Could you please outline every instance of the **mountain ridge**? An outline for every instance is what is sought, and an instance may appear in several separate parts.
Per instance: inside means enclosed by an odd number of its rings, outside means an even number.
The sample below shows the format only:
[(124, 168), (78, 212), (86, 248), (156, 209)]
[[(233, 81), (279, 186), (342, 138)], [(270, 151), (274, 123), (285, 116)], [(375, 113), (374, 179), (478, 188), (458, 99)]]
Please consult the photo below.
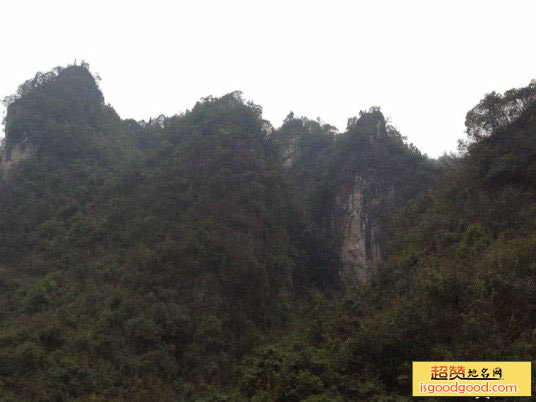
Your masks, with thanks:
[[(349, 119), (347, 130), (341, 134), (328, 124), (290, 114), (277, 130), (262, 118), (262, 107), (245, 101), (239, 92), (202, 99), (188, 112), (143, 123), (118, 118), (85, 65), (58, 68), (22, 85), (18, 94), (9, 100), (0, 184), (0, 319), (0, 397), (5, 400), (286, 400), (409, 400), (408, 363), (420, 359), (527, 358), (532, 352), (531, 331), (511, 324), (507, 334), (518, 343), (512, 346), (499, 336), (498, 323), (513, 317), (530, 329), (533, 294), (531, 288), (534, 203), (535, 107), (529, 105), (515, 120), (468, 144), (465, 156), (429, 160), (387, 122), (377, 107)], [(495, 307), (489, 296), (495, 293), (514, 300), (520, 311)], [(470, 334), (482, 324), (489, 333), (477, 332), (505, 355), (473, 341)], [(459, 334), (439, 316), (461, 323)], [(482, 124), (480, 120), (469, 114), (468, 124)]]

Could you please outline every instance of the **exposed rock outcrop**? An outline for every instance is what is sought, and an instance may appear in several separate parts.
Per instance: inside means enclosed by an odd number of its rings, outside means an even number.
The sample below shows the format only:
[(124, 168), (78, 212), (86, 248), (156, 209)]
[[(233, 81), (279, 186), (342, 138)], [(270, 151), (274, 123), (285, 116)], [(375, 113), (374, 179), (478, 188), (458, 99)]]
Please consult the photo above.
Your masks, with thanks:
[(10, 151), (8, 151), (7, 147), (3, 148), (2, 153), (0, 156), (0, 174), (4, 176), (8, 174), (10, 169), (15, 165), (21, 161), (26, 160), (30, 158), (34, 155), (35, 151), (34, 147), (25, 139), (19, 143), (14, 145)]
[(282, 149), (281, 153), (282, 153), (281, 157), (282, 163), (285, 168), (292, 168), (295, 162), (298, 155), (298, 137), (293, 137), (288, 139), (286, 144)]
[(368, 112), (362, 112), (359, 117), (349, 119), (347, 133), (339, 135), (334, 133), (328, 128), (306, 119), (297, 119), (290, 114), (276, 137), (279, 148), (280, 160), (290, 179), (299, 191), (300, 202), (307, 202), (308, 196), (319, 199), (317, 191), (324, 192), (325, 203), (315, 210), (317, 220), (338, 247), (340, 267), (339, 277), (344, 287), (357, 286), (367, 281), (370, 277), (372, 267), (381, 259), (382, 225), (383, 219), (394, 210), (395, 186), (378, 171), (385, 166), (384, 154), (390, 142), (384, 117), (378, 108), (373, 108)]
[(358, 285), (367, 281), (370, 276), (370, 270), (372, 265), (381, 259), (381, 248), (378, 236), (380, 225), (378, 219), (371, 212), (371, 205), (382, 201), (375, 198), (371, 187), (365, 178), (355, 175), (353, 182), (343, 188), (336, 196), (333, 214), (333, 223), (332, 230), (334, 235), (340, 238), (341, 249), (340, 253), (342, 266), (341, 279), (344, 285), (349, 287)]

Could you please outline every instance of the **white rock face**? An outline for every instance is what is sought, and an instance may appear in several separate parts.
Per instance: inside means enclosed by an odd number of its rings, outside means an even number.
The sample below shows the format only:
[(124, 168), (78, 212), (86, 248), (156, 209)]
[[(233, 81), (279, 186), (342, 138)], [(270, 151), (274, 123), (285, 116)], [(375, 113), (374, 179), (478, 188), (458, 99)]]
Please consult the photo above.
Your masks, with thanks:
[(1, 160), (0, 168), (1, 166), (0, 170), (5, 176), (11, 168), (16, 164), (23, 160), (29, 159), (34, 153), (34, 149), (25, 139), (19, 143), (14, 146), (9, 155), (6, 148), (4, 148)]
[(283, 149), (282, 156), (282, 163), (284, 167), (288, 169), (292, 167), (298, 155), (298, 138), (294, 137), (289, 140), (287, 146)]
[(341, 256), (342, 266), (341, 278), (345, 286), (352, 287), (363, 283), (367, 281), (370, 275), (371, 264), (380, 259), (380, 248), (376, 238), (376, 228), (371, 222), (366, 210), (365, 199), (365, 195), (367, 184), (363, 178), (356, 176), (351, 186), (337, 196), (336, 203), (339, 216), (338, 223), (340, 227), (342, 238)]

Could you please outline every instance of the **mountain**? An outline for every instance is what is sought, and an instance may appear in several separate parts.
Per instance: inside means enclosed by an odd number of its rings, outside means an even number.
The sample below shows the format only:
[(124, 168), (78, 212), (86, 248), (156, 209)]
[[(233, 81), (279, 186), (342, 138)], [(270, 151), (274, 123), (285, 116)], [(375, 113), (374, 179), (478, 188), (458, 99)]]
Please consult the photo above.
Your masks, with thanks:
[[(531, 86), (495, 97), (494, 110), (510, 110), (515, 99), (524, 99), (522, 107), (481, 136), (472, 136), (463, 157), (426, 158), (391, 125), (376, 106), (350, 119), (343, 134), (327, 123), (289, 115), (277, 130), (262, 118), (262, 107), (244, 100), (239, 92), (204, 98), (183, 114), (139, 122), (121, 119), (105, 99), (87, 64), (39, 73), (6, 99), (7, 111), (0, 163), (0, 396), (2, 400), (84, 401), (253, 400), (260, 401), (409, 400), (408, 365), (413, 360), (495, 358), (528, 359), (532, 352), (532, 263), (535, 131)], [(485, 122), (485, 101), (468, 115), (468, 128)], [(508, 322), (508, 341), (501, 338), (503, 322)], [(471, 341), (475, 332), (484, 342)]]
[(375, 265), (380, 262), (384, 253), (383, 248), (389, 235), (389, 219), (412, 198), (430, 189), (435, 181), (438, 172), (436, 166), (413, 146), (408, 146), (401, 135), (394, 127), (387, 125), (379, 108), (371, 108), (368, 112), (360, 111), (360, 116), (349, 119), (346, 133), (338, 134), (332, 126), (289, 115), (274, 136), (279, 149), (281, 163), (286, 170), (286, 175), (299, 195), (299, 204), (309, 208), (308, 214), (338, 251), (340, 266), (339, 277), (346, 288), (367, 282)]

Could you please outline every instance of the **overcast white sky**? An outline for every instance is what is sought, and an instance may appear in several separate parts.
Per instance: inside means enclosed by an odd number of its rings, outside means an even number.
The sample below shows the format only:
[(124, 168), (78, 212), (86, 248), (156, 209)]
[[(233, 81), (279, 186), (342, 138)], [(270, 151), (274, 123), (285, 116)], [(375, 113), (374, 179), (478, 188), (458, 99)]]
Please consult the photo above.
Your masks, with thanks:
[(123, 118), (146, 119), (162, 114), (169, 115), (191, 108), (199, 98), (209, 95), (219, 96), (234, 90), (242, 90), (246, 98), (262, 105), (265, 117), (277, 128), (291, 109), (298, 116), (319, 117), (343, 131), (348, 118), (373, 105), (379, 105), (396, 127), (423, 151), (432, 156), (455, 150), (457, 139), (464, 136), (464, 116), (488, 91), (501, 91), (527, 85), (536, 75), (536, 0), (470, 1), (377, 1), (273, 1), (65, 1), (18, 1), (0, 2), (0, 22), (2, 29), (0, 60), (0, 93), (2, 97), (15, 92), (18, 85), (38, 72), (85, 59), (102, 78), (101, 87), (106, 98)]

